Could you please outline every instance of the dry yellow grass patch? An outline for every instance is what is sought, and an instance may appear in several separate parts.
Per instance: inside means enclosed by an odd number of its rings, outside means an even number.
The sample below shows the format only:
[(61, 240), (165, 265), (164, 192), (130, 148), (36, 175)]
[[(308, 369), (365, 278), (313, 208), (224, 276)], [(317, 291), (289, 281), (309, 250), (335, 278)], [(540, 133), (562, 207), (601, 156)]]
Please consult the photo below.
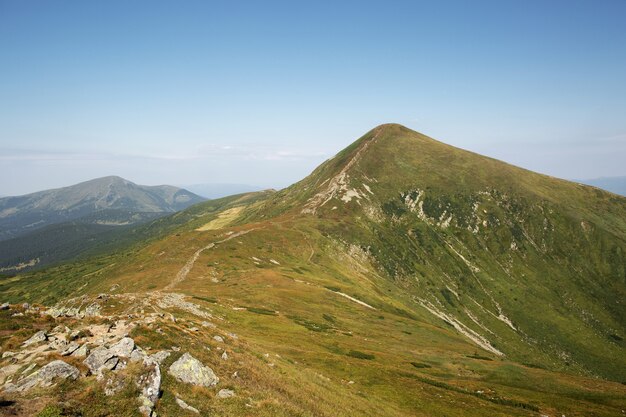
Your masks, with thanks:
[(217, 218), (207, 223), (196, 230), (201, 231), (215, 230), (223, 228), (227, 226), (234, 221), (245, 207), (246, 206), (240, 206), (231, 208), (220, 213)]

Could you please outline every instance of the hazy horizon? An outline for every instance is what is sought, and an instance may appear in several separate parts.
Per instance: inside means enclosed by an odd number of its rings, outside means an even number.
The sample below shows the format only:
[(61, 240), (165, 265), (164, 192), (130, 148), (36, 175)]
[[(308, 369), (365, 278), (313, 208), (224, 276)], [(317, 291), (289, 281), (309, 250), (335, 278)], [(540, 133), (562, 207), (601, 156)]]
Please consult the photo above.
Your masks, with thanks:
[(248, 184), (262, 188), (282, 188), (308, 175), (315, 167), (380, 123), (397, 122), (443, 142), (539, 172), (568, 179), (626, 176), (626, 34), (624, 1), (595, 3), (579, 1), (439, 3), (393, 2), (384, 7), (368, 2), (319, 3), (300, 6), (285, 2), (227, 4), (190, 1), (180, 8), (161, 2), (114, 2), (101, 3), (69, 2), (58, 3), (2, 2), (0, 6), (0, 162), (3, 173), (0, 195), (19, 195), (115, 174), (140, 184)]

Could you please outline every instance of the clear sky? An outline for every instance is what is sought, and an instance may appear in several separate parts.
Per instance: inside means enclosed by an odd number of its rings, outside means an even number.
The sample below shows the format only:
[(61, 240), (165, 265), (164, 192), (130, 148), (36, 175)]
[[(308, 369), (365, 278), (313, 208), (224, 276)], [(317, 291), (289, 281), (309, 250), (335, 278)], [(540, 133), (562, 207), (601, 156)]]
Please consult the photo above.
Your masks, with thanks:
[(574, 178), (626, 175), (626, 0), (530, 0), (393, 2), (287, 1), (40, 1), (0, 0), (0, 195), (20, 194), (108, 175), (118, 175), (142, 184), (240, 183), (279, 188), (306, 176), (314, 167), (381, 122), (397, 122), (448, 143), (555, 176)]

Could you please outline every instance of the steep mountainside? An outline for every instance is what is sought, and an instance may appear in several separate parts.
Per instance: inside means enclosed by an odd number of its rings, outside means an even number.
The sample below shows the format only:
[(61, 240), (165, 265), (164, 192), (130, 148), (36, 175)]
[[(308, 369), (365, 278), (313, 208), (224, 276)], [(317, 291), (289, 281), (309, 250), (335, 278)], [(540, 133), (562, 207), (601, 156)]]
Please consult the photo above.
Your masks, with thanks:
[[(394, 124), (379, 126), (315, 170), (309, 177), (280, 192), (251, 194), (198, 205), (156, 222), (145, 240), (104, 256), (0, 280), (0, 297), (11, 302), (56, 304), (54, 324), (26, 311), (18, 334), (2, 336), (2, 351), (13, 349), (38, 329), (62, 323), (75, 330), (113, 322), (149, 353), (164, 349), (172, 355), (160, 363), (162, 396), (150, 404), (159, 415), (180, 415), (182, 402), (198, 409), (201, 414), (283, 416), (452, 416), (619, 415), (626, 406), (626, 308), (626, 199), (594, 188), (540, 175), (437, 142), (407, 128)], [(80, 377), (72, 389), (62, 384), (47, 392), (49, 401), (62, 401), (67, 414), (98, 415), (94, 410), (113, 410), (133, 416), (139, 406), (132, 388), (106, 397), (107, 378)], [(216, 386), (196, 387), (172, 377), (171, 365), (188, 352), (213, 370), (220, 379)], [(44, 407), (32, 397), (7, 397), (24, 409)], [(115, 376), (147, 371), (132, 368), (112, 371)], [(14, 371), (29, 366), (27, 353)], [(221, 398), (223, 388), (233, 390), (233, 397)], [(83, 362), (70, 361), (84, 371)]]
[[(0, 240), (19, 236), (49, 225), (84, 218), (84, 223), (108, 225), (123, 225), (136, 222), (136, 213), (168, 213), (181, 210), (204, 199), (186, 190), (171, 186), (141, 186), (119, 177), (111, 176), (95, 179), (67, 187), (43, 191), (21, 196), (0, 198)], [(125, 212), (129, 214), (120, 218), (119, 212)]]

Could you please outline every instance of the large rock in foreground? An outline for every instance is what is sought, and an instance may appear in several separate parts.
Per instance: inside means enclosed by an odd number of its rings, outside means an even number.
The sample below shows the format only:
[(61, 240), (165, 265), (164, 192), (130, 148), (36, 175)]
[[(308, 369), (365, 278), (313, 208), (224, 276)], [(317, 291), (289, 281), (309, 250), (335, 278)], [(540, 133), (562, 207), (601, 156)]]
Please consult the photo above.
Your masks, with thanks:
[(114, 369), (119, 362), (119, 358), (108, 349), (102, 346), (93, 350), (89, 356), (85, 359), (84, 364), (88, 366), (92, 374), (98, 374), (101, 370), (106, 369)]
[(180, 381), (199, 386), (211, 387), (215, 385), (219, 382), (219, 378), (215, 374), (212, 369), (204, 365), (188, 353), (185, 353), (175, 362), (171, 365), (168, 372)]
[(42, 387), (46, 387), (51, 386), (54, 382), (56, 380), (68, 379), (75, 380), (79, 377), (80, 371), (75, 367), (66, 363), (61, 360), (56, 360), (49, 363), (20, 381), (16, 384), (10, 384), (5, 389), (6, 392), (17, 392), (26, 391), (37, 386)]
[(160, 395), (161, 377), (161, 373), (159, 365), (156, 363), (151, 363), (147, 365), (148, 367), (148, 372), (140, 376), (139, 380), (137, 382), (138, 387), (141, 389), (141, 393), (139, 397), (140, 404), (141, 404), (139, 409), (142, 414), (149, 417), (155, 415), (153, 409)]

